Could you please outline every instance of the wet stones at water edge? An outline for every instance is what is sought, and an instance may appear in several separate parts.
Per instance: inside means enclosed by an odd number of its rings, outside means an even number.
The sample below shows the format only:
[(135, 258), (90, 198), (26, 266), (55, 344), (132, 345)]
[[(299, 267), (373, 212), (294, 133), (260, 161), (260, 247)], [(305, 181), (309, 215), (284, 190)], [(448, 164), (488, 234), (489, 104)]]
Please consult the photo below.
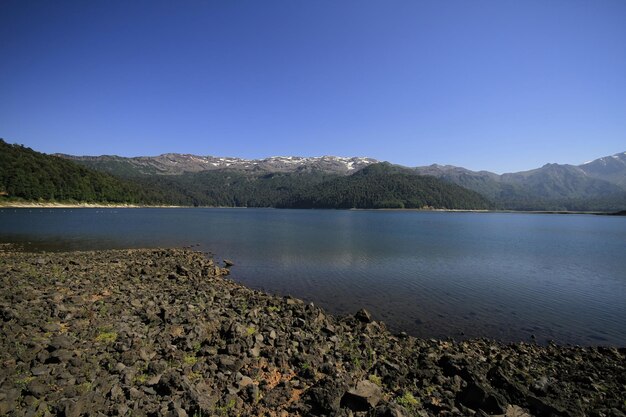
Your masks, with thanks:
[(284, 416), (299, 415), (336, 416), (473, 416), (496, 415), (512, 417), (539, 416), (623, 416), (626, 412), (626, 350), (606, 347), (579, 348), (519, 343), (506, 345), (488, 340), (463, 341), (427, 340), (392, 334), (363, 309), (347, 317), (333, 317), (318, 307), (290, 297), (281, 298), (246, 288), (224, 277), (229, 271), (193, 251), (168, 249), (34, 254), (9, 251), (0, 252), (0, 416), (72, 416), (103, 415), (136, 416)]
[(371, 315), (368, 311), (364, 309), (360, 309), (355, 315), (355, 318), (359, 321), (363, 323), (368, 323), (372, 322), (372, 319)]

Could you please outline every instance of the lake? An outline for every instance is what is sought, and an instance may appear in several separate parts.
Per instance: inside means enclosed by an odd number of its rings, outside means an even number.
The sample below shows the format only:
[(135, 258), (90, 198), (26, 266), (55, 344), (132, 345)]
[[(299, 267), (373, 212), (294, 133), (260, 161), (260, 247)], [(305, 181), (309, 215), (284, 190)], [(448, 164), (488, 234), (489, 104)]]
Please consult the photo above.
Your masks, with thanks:
[(470, 213), (391, 211), (280, 210), (270, 209), (6, 209), (0, 209), (0, 242), (18, 244), (26, 250), (53, 251), (151, 247), (177, 247), (195, 245), (194, 249), (213, 253), (216, 260), (233, 259), (231, 278), (248, 286), (276, 294), (291, 295), (313, 302), (334, 313), (353, 313), (363, 306), (394, 331), (403, 331), (419, 337), (487, 337), (507, 341), (554, 341), (565, 344), (626, 346), (626, 218), (609, 216), (502, 213)]

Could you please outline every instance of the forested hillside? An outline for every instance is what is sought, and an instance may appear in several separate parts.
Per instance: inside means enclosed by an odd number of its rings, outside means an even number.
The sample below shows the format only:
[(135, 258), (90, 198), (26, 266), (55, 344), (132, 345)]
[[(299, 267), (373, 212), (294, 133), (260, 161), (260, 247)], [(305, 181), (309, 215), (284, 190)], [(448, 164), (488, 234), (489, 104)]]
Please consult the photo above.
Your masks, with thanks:
[[(374, 183), (366, 185), (370, 192), (377, 188), (376, 195), (365, 194), (351, 187), (364, 188), (356, 183), (358, 176), (351, 180), (339, 179), (356, 173), (363, 168), (377, 163), (375, 159), (358, 157), (346, 158), (330, 156), (322, 157), (271, 157), (260, 160), (180, 154), (165, 154), (154, 157), (85, 156), (62, 156), (94, 169), (132, 180), (161, 184), (168, 183), (169, 196), (182, 204), (306, 207), (312, 206), (334, 207), (343, 206), (411, 206), (426, 201), (413, 186), (403, 188), (398, 184), (388, 184), (395, 189), (402, 189), (401, 194), (418, 193), (406, 199), (394, 195), (387, 186), (378, 188)], [(484, 171), (473, 171), (460, 167), (438, 164), (411, 169), (413, 174), (427, 175), (479, 193), (490, 202), (493, 209), (532, 211), (617, 211), (626, 209), (626, 153), (622, 152), (580, 165), (550, 164), (529, 171), (500, 174)], [(461, 202), (462, 207), (469, 200), (461, 196), (462, 190), (457, 189), (445, 204)], [(332, 194), (335, 187), (346, 187), (342, 192), (353, 196), (349, 198)], [(335, 177), (334, 183), (312, 188)], [(270, 180), (266, 176), (277, 176)]]
[(287, 198), (280, 206), (298, 208), (421, 208), (472, 209), (487, 209), (492, 207), (491, 203), (479, 194), (456, 185), (448, 183), (430, 176), (420, 176), (408, 169), (395, 166), (385, 163), (379, 163), (367, 167), (348, 177), (341, 177), (312, 186)]
[(282, 201), (294, 193), (337, 176), (318, 172), (288, 173), (249, 173), (221, 170), (190, 173), (174, 176), (167, 176), (161, 175), (137, 177), (132, 180), (150, 187), (167, 191), (174, 204), (196, 206), (229, 207), (275, 207), (280, 206)]
[(490, 207), (489, 201), (476, 193), (431, 177), (419, 176), (410, 170), (385, 163), (370, 165), (348, 176), (308, 167), (287, 172), (269, 172), (262, 170), (235, 170), (223, 169), (184, 173), (179, 175), (132, 175), (122, 178), (93, 170), (65, 158), (42, 154), (20, 145), (12, 145), (0, 141), (0, 190), (3, 199), (20, 199), (32, 201), (66, 201), (87, 202), (184, 205), (188, 206), (326, 208), (416, 208), (485, 209)]
[(117, 203), (134, 203), (153, 204), (166, 202), (168, 198), (163, 191), (139, 186), (104, 173), (93, 171), (73, 162), (60, 158), (43, 154), (23, 146), (7, 144), (4, 140), (0, 139), (0, 192), (4, 198), (30, 200)]

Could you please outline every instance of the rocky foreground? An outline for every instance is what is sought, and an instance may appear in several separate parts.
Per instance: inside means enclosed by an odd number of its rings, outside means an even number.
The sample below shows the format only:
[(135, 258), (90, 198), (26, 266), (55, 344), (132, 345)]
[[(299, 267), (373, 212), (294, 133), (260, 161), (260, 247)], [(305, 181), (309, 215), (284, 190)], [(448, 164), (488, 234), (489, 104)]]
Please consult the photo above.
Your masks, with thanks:
[(316, 306), (288, 297), (282, 298), (251, 290), (222, 277), (228, 272), (200, 254), (187, 250), (128, 250), (55, 254), (0, 252), (0, 415), (77, 417), (83, 415), (158, 416), (286, 416), (290, 415), (361, 416), (499, 415), (516, 416), (624, 416), (626, 412), (626, 349), (541, 346), (520, 343), (507, 345), (487, 340), (463, 341), (423, 340), (392, 334), (363, 310), (350, 317), (332, 317)]

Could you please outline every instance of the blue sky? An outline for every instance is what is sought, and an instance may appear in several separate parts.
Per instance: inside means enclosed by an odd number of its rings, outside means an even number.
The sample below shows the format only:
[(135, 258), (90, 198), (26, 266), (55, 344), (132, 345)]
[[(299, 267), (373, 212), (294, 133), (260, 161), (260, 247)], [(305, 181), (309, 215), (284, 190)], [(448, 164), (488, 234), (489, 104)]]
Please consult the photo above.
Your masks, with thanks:
[(277, 155), (316, 155), (367, 156), (411, 166), (441, 163), (502, 172), (531, 169), (548, 162), (577, 163), (626, 150), (626, 2), (622, 0), (482, 1), (339, 1), (55, 1), (5, 0), (0, 2), (0, 137), (47, 153), (149, 155), (171, 152), (255, 158)]

